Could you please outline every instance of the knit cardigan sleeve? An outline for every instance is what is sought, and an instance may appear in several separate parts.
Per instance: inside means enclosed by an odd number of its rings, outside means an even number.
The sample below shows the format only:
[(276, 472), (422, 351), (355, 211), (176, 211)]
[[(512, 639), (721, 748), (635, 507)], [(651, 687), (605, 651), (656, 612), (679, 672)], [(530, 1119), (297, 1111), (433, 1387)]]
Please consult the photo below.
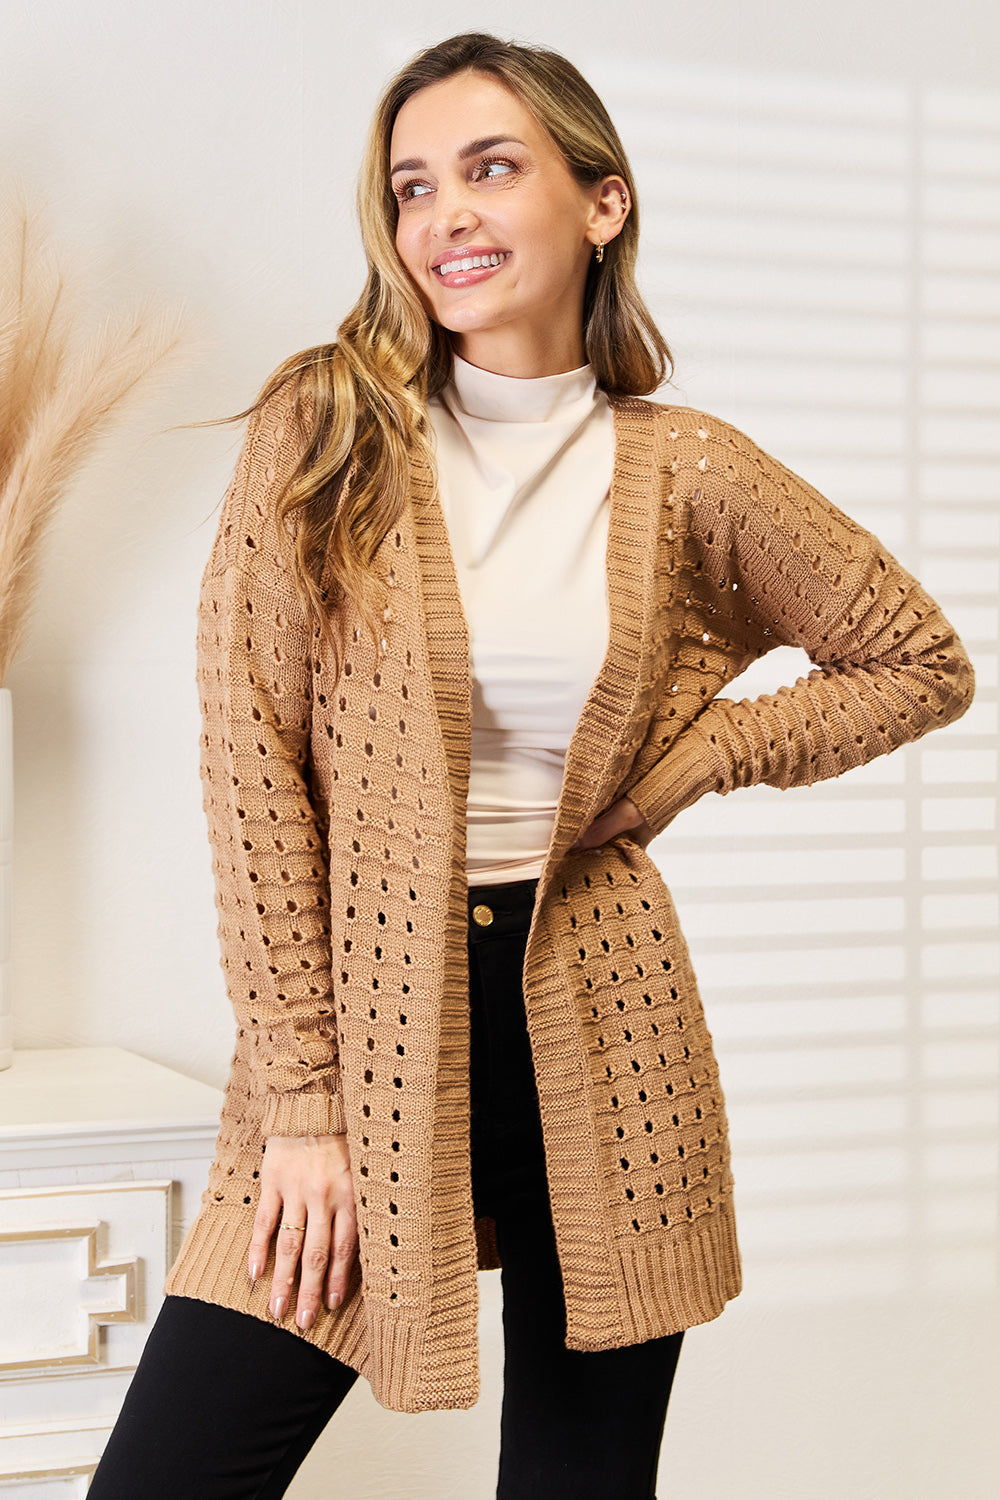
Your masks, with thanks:
[[(738, 430), (705, 415), (676, 412), (664, 422), (666, 450), (659, 458), (670, 479), (678, 562), (674, 604), (680, 652), (702, 654), (704, 704), (686, 722), (667, 684), (646, 738), (663, 752), (627, 792), (656, 834), (704, 794), (762, 783), (782, 789), (836, 776), (962, 716), (975, 688), (971, 663), (952, 626), (923, 588), (874, 537)], [(777, 645), (803, 646), (815, 667), (807, 676), (771, 695), (737, 701), (715, 696), (723, 682)], [(727, 664), (712, 681), (712, 661)]]
[(331, 974), (329, 911), (329, 861), (323, 820), (310, 795), (311, 641), (296, 591), (279, 546), (274, 510), (279, 488), (298, 459), (300, 430), (285, 387), (251, 417), (234, 476), (225, 497), (213, 549), (203, 577), (199, 609), (197, 669), (202, 714), (201, 773), (215, 879), (221, 960), (253, 1086), (264, 1096), (262, 1135), (310, 1135), (342, 1132), (346, 1128), (340, 1088)]

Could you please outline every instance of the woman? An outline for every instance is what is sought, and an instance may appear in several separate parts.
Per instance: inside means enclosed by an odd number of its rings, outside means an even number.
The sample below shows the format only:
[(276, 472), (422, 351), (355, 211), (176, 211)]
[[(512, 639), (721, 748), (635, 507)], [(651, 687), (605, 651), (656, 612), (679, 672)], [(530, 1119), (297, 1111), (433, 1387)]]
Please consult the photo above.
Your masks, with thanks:
[[(473, 1405), (478, 1395), (476, 1269), (503, 1266), (505, 1365), (499, 1496), (652, 1497), (666, 1405), (683, 1330), (715, 1317), (740, 1286), (724, 1107), (709, 1035), (673, 905), (645, 844), (704, 793), (764, 782), (783, 788), (835, 775), (958, 717), (972, 697), (970, 664), (941, 611), (878, 542), (738, 431), (712, 416), (641, 400), (663, 382), (669, 353), (636, 291), (637, 198), (620, 140), (590, 86), (558, 55), (469, 34), (427, 50), (393, 80), (375, 114), (360, 185), (369, 282), (334, 345), (294, 356), (273, 375), (256, 406), (203, 581), (199, 644), (205, 802), (214, 852), (222, 954), (239, 1033), (210, 1183), (91, 1494), (278, 1496), (360, 1372), (386, 1407), (408, 1411)], [(816, 670), (778, 695), (735, 704), (718, 693), (753, 660), (778, 643), (803, 645)]]

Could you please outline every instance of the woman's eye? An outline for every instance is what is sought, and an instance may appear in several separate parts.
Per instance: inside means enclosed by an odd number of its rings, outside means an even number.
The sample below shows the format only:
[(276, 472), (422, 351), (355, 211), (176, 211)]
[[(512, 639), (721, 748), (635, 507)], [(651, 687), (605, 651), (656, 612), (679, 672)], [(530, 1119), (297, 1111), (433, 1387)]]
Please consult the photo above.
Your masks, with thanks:
[(408, 181), (395, 188), (396, 195), (400, 202), (408, 202), (419, 196), (423, 195), (430, 190), (427, 184), (419, 181)]
[(478, 178), (503, 176), (517, 170), (514, 163), (508, 160), (500, 159), (493, 159), (481, 162), (478, 166), (474, 175)]

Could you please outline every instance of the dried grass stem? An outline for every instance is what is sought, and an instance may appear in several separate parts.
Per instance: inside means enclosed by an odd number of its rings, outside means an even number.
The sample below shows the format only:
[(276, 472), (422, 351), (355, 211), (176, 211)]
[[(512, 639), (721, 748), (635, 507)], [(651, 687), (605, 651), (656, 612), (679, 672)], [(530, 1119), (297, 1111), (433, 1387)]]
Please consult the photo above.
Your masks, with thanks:
[(182, 342), (179, 317), (148, 302), (130, 314), (106, 321), (94, 334), (82, 333), (80, 312), (64, 271), (55, 263), (37, 214), (29, 208), (21, 190), (0, 206), (0, 224), (7, 226), (0, 239), (0, 682), (2, 686), (23, 639), (39, 575), (43, 539), (73, 478), (126, 401)]

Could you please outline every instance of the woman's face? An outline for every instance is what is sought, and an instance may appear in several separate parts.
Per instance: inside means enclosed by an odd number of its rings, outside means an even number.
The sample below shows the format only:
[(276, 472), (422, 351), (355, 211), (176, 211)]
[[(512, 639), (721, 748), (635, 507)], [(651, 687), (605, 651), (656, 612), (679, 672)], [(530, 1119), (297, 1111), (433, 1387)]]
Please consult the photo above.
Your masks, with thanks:
[(489, 76), (466, 72), (420, 90), (399, 110), (391, 140), (392, 185), (398, 204), (396, 247), (430, 317), (450, 332), (457, 354), (482, 368), (525, 378), (577, 368), (585, 362), (583, 339), (583, 297), (588, 268), (598, 240), (609, 241), (621, 228), (623, 180), (609, 177), (592, 188), (581, 188), (548, 132), (508, 89)]

